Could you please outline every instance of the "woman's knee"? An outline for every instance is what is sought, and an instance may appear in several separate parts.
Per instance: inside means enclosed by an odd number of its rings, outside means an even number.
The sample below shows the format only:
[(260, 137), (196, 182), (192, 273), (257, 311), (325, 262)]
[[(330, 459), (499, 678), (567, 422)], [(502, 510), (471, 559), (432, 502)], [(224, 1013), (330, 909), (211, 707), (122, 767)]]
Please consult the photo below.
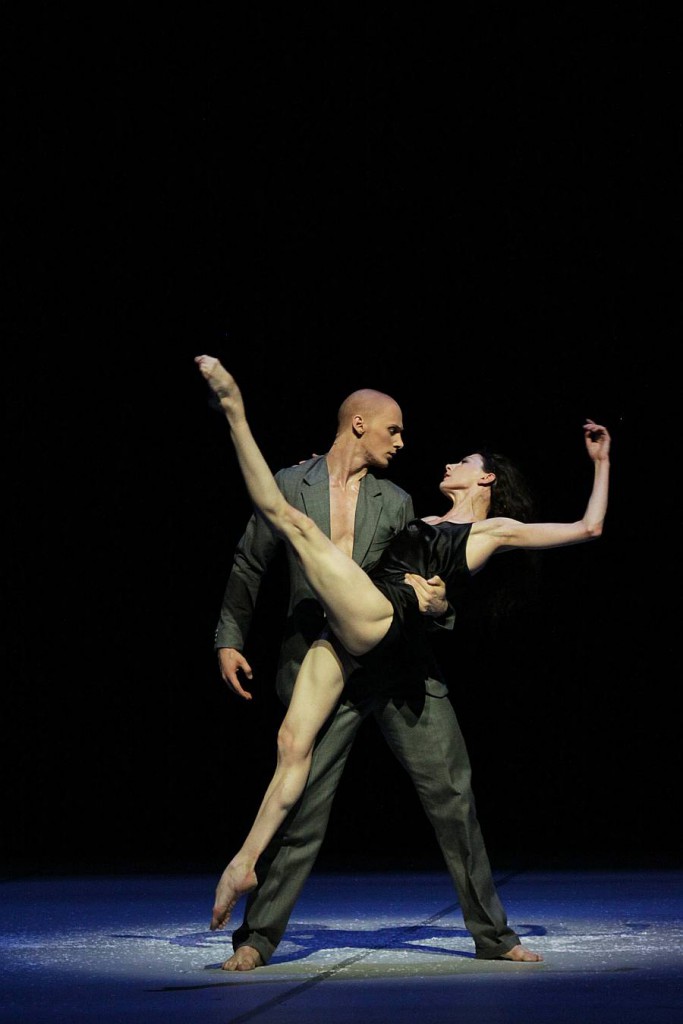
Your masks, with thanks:
[(278, 756), (281, 763), (289, 765), (295, 765), (304, 762), (310, 757), (311, 749), (310, 744), (302, 741), (296, 730), (294, 729), (285, 721), (280, 727), (277, 737), (277, 742)]

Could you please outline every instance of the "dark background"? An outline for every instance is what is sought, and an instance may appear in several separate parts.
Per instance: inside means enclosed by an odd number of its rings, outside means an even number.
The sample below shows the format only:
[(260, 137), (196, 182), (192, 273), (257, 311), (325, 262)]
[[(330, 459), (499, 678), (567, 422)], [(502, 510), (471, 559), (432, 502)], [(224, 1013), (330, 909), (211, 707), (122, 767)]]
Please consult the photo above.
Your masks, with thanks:
[[(598, 544), (543, 554), (540, 591), (528, 608), (494, 631), (482, 625), (485, 604), (464, 615), (438, 652), (470, 750), (479, 811), (494, 867), (594, 863), (617, 867), (678, 862), (678, 676), (677, 382), (680, 192), (677, 24), (651, 5), (458, 5), (448, 13), (381, 5), (361, 14), (339, 5), (275, 11), (254, 4), (243, 14), (143, 17), (132, 7), (90, 16), (42, 11), (10, 26), (3, 45), (11, 72), (6, 137), (10, 182), (5, 197), (9, 260), (4, 362), (7, 633), (3, 720), (5, 870), (222, 867), (244, 832), (272, 768), (280, 708), (271, 688), (286, 584), (280, 564), (267, 581), (250, 638), (254, 700), (246, 704), (226, 693), (211, 643), (232, 553), (250, 512), (221, 418), (212, 410), (192, 358), (203, 351), (219, 355), (242, 383), (256, 435), (274, 469), (328, 448), (341, 399), (365, 385), (391, 392), (403, 406), (407, 446), (390, 475), (412, 493), (418, 515), (437, 512), (442, 466), (488, 442), (506, 451), (528, 471), (543, 518), (567, 520), (581, 516), (592, 479), (580, 428), (586, 416), (606, 424), (613, 434), (613, 485), (605, 534)], [(354, 747), (336, 802), (320, 866), (441, 867), (440, 854), (410, 784), (369, 721)]]

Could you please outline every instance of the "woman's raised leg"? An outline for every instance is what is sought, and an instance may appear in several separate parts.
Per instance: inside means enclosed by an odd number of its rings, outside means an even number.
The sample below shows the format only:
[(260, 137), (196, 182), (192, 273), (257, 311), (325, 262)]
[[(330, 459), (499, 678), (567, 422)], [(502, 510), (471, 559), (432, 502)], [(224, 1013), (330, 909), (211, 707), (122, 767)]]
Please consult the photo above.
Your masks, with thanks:
[(251, 828), (241, 848), (225, 868), (217, 886), (210, 929), (217, 931), (224, 927), (237, 900), (257, 885), (255, 866), (260, 855), (302, 793), (308, 776), (314, 743), (318, 733), (337, 703), (352, 664), (327, 640), (318, 640), (309, 649), (299, 672), (288, 709), (278, 734), (278, 751), (276, 768)]
[(390, 603), (372, 583), (362, 568), (338, 548), (309, 517), (286, 501), (252, 434), (247, 421), (241, 393), (235, 380), (214, 357), (203, 355), (195, 358), (201, 373), (217, 396), (228, 421), (238, 461), (250, 496), (255, 505), (273, 527), (296, 551), (309, 584), (325, 609), (331, 628), (351, 655), (364, 655), (381, 640), (391, 623), (393, 611)]

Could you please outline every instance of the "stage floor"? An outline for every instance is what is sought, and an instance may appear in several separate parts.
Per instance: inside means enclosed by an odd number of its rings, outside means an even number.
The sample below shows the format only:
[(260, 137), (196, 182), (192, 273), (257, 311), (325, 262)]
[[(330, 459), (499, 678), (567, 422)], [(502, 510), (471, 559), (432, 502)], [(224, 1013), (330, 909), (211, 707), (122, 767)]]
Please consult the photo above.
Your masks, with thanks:
[[(219, 965), (231, 954), (230, 932), (211, 933), (208, 928), (216, 875), (203, 874), (37, 875), (2, 882), (0, 992), (2, 1024), (40, 1024), (57, 1021), (72, 1024), (157, 1024), (299, 1024), (303, 1022), (371, 1024), (427, 1024), (452, 1021), (461, 1024), (677, 1024), (683, 1021), (683, 871), (557, 871), (496, 874), (510, 922), (526, 944), (546, 958), (539, 965), (478, 961), (446, 873), (316, 873), (311, 877), (296, 907), (286, 937), (269, 965), (247, 973), (222, 972)], [(233, 914), (241, 921), (242, 902)]]

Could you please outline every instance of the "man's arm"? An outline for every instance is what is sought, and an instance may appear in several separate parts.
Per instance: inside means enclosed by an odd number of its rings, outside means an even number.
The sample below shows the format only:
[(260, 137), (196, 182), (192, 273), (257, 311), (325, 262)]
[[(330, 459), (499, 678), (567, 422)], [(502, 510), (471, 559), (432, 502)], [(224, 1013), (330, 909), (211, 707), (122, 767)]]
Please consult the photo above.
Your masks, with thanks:
[[(428, 620), (426, 625), (428, 630), (454, 629), (455, 620), (455, 611), (447, 600), (445, 584), (438, 575), (429, 580), (417, 574), (409, 573), (403, 578), (405, 582), (412, 586), (416, 593), (419, 610)], [(416, 518), (412, 497), (405, 491), (402, 512), (401, 528), (405, 527), (407, 523)]]
[(404, 576), (405, 582), (412, 586), (417, 596), (420, 612), (428, 618), (427, 629), (453, 629), (455, 622), (455, 610), (449, 603), (446, 596), (446, 587), (442, 579), (438, 575), (428, 580), (417, 574), (409, 573)]
[(214, 640), (214, 648), (217, 652), (221, 677), (233, 692), (245, 699), (251, 699), (251, 694), (242, 686), (239, 673), (251, 681), (252, 675), (251, 668), (243, 653), (246, 643), (263, 577), (280, 542), (269, 527), (260, 517), (253, 515), (249, 521), (243, 535), (237, 545), (225, 590)]

